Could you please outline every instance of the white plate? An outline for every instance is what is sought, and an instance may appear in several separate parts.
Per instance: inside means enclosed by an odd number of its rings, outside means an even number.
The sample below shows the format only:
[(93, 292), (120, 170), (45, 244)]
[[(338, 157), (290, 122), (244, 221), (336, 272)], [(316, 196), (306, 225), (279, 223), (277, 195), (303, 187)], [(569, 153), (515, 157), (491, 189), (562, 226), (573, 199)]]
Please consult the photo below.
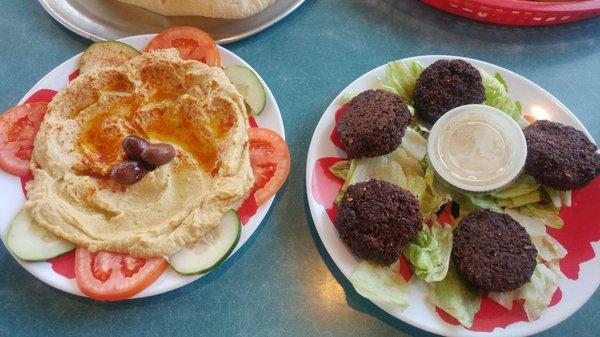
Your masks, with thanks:
[(116, 0), (39, 0), (44, 9), (55, 19), (68, 29), (81, 36), (95, 41), (117, 39), (139, 34), (158, 33), (170, 26), (192, 26), (197, 27), (207, 32), (219, 43), (230, 43), (255, 34), (269, 27), (285, 17), (301, 5), (305, 0), (279, 0), (261, 12), (245, 19), (221, 19), (192, 16), (167, 17), (142, 8), (122, 3)]
[[(10, 222), (21, 208), (25, 200), (21, 187), (19, 178), (0, 171), (0, 205), (4, 205), (0, 209), (0, 237), (5, 241), (8, 231)], [(80, 291), (74, 279), (68, 279), (54, 272), (49, 263), (45, 262), (30, 263), (14, 258), (28, 271), (42, 281), (56, 288), (75, 295), (85, 296)], [(54, 69), (37, 83), (23, 98), (19, 104), (23, 102), (34, 93), (41, 89), (52, 89), (57, 91), (68, 83), (68, 76), (78, 68), (80, 54), (73, 57)], [(156, 295), (176, 289), (196, 280), (204, 275), (190, 276), (183, 276), (178, 274), (169, 267), (165, 272), (150, 286), (132, 298), (139, 298)], [(267, 93), (267, 102), (265, 108), (260, 116), (256, 117), (259, 126), (272, 129), (285, 138), (283, 123), (278, 106), (270, 90), (264, 81), (259, 77)], [(272, 197), (267, 203), (259, 207), (256, 213), (243, 228), (240, 240), (230, 257), (245, 243), (256, 230), (266, 215), (273, 201)], [(223, 66), (236, 65), (242, 65), (250, 67), (245, 61), (233, 53), (219, 46)], [(142, 50), (155, 35), (151, 34), (130, 37), (119, 40), (138, 49)]]
[[(308, 201), (314, 223), (321, 240), (337, 266), (347, 278), (351, 275), (359, 261), (341, 240), (325, 209), (316, 200), (313, 193), (313, 176), (317, 159), (325, 157), (345, 157), (345, 153), (339, 149), (331, 142), (330, 137), (335, 124), (334, 119), (335, 112), (340, 106), (340, 98), (343, 93), (358, 93), (368, 89), (376, 89), (377, 79), (384, 76), (385, 65), (370, 71), (353, 82), (338, 95), (324, 113), (314, 132), (307, 157), (306, 180)], [(530, 335), (552, 327), (567, 318), (583, 305), (592, 295), (600, 284), (600, 259), (598, 255), (600, 245), (596, 242), (592, 244), (595, 254), (594, 258), (581, 264), (579, 278), (575, 281), (568, 279), (561, 281), (562, 300), (557, 304), (547, 309), (538, 320), (531, 322), (519, 322), (511, 324), (504, 328), (495, 328), (491, 335), (512, 337)], [(589, 133), (578, 119), (558, 100), (540, 87), (523, 77), (503, 68), (481, 61), (460, 57), (475, 66), (483, 69), (491, 74), (500, 73), (506, 81), (512, 98), (521, 101), (525, 113), (570, 125), (585, 132), (591, 138)], [(427, 331), (442, 335), (453, 336), (490, 336), (488, 332), (477, 332), (447, 323), (438, 316), (433, 306), (426, 301), (427, 288), (425, 284), (414, 277), (411, 280), (411, 297), (410, 306), (403, 312), (389, 310), (379, 304), (375, 303), (390, 314), (407, 323)], [(427, 66), (439, 59), (458, 58), (453, 56), (435, 55), (431, 56), (421, 56), (405, 59), (418, 61)]]

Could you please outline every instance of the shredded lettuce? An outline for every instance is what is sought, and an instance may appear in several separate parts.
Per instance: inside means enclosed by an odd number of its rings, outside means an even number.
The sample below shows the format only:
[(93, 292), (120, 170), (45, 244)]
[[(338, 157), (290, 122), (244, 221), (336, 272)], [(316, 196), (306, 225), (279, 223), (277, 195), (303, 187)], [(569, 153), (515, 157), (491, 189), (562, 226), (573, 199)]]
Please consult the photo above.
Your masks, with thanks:
[(530, 280), (530, 281), (517, 290), (518, 292), (518, 298), (524, 299), (524, 309), (530, 322), (539, 318), (541, 314), (549, 305), (554, 294), (558, 287), (561, 276), (542, 263), (538, 263)]
[(538, 319), (543, 311), (548, 307), (562, 277), (562, 273), (553, 267), (549, 267), (542, 263), (538, 263), (529, 282), (514, 291), (500, 293), (488, 292), (487, 296), (491, 299), (509, 310), (512, 310), (513, 302), (519, 299), (524, 299), (524, 309), (527, 315), (529, 322)]
[(543, 220), (527, 215), (515, 210), (507, 209), (506, 213), (523, 226), (531, 237), (531, 239), (537, 250), (539, 259), (548, 263), (552, 263), (557, 262), (567, 255), (567, 251), (559, 242), (546, 232), (546, 226)]
[(411, 128), (406, 128), (404, 137), (403, 137), (401, 145), (408, 153), (414, 157), (419, 161), (423, 160), (427, 152), (427, 141), (420, 133), (416, 131)]
[(547, 186), (544, 186), (544, 189), (549, 197), (554, 207), (559, 208), (564, 205), (565, 206), (570, 207), (571, 205), (571, 192), (570, 190), (566, 191), (563, 191), (557, 190)]
[[(406, 173), (417, 174), (419, 172), (413, 173), (415, 167), (422, 171), (417, 160), (407, 154), (406, 150), (401, 146), (393, 152), (389, 154), (382, 156), (370, 158), (355, 159), (351, 161), (345, 178), (345, 182), (335, 200), (336, 205), (340, 203), (347, 189), (350, 185), (375, 179), (386, 181), (397, 185), (403, 188), (407, 188), (409, 183)], [(405, 174), (405, 168), (408, 170)]]
[(541, 219), (529, 216), (517, 210), (512, 209), (508, 209), (504, 212), (516, 221), (523, 226), (531, 237), (542, 236), (546, 234), (546, 230), (545, 223)]
[(330, 172), (335, 176), (345, 181), (350, 169), (351, 161), (347, 160), (340, 160), (329, 167)]
[(397, 157), (390, 155), (388, 155), (370, 158), (365, 158), (353, 160), (357, 166), (350, 177), (348, 185), (350, 185), (375, 179), (386, 181), (397, 185), (406, 189), (408, 183), (406, 175), (401, 164), (397, 159)]
[(481, 290), (469, 283), (461, 277), (452, 265), (449, 268), (445, 278), (441, 281), (434, 284), (433, 288), (429, 294), (428, 298), (430, 302), (455, 318), (464, 326), (468, 328), (472, 326), (475, 313), (479, 311), (482, 293)]
[(390, 91), (399, 95), (410, 105), (412, 101), (416, 81), (422, 72), (424, 68), (422, 64), (416, 61), (397, 61), (388, 63), (386, 69), (384, 77), (379, 79), (379, 88), (385, 90)]
[[(344, 185), (336, 198), (336, 202), (338, 205), (349, 185), (374, 179), (386, 181), (397, 185), (410, 191), (419, 201), (420, 205), (420, 209), (425, 219), (427, 219), (438, 210), (441, 206), (450, 201), (450, 195), (449, 190), (435, 179), (435, 175), (433, 169), (429, 168), (424, 169), (421, 164), (425, 159), (421, 157), (420, 150), (407, 150), (404, 146), (400, 146), (392, 153), (380, 157), (358, 159), (352, 160), (349, 166)], [(411, 147), (414, 148), (421, 146), (412, 144)], [(414, 138), (421, 137), (419, 134)], [(419, 140), (414, 143), (421, 142)]]
[(498, 204), (500, 207), (515, 208), (534, 203), (538, 203), (542, 200), (539, 190), (535, 190), (527, 194), (507, 199), (502, 199), (498, 200)]
[(338, 102), (342, 105), (349, 103), (357, 94), (353, 93), (343, 93), (338, 100)]
[(491, 193), (491, 197), (492, 196), (499, 199), (508, 199), (517, 197), (525, 195), (538, 190), (541, 185), (531, 176), (526, 174), (522, 174), (518, 179), (502, 190)]
[(564, 206), (571, 207), (572, 205), (572, 191), (570, 190), (566, 191), (561, 191), (561, 197), (562, 203)]
[(480, 68), (483, 84), (485, 89), (485, 100), (483, 104), (494, 107), (504, 112), (516, 121), (519, 121), (522, 115), (522, 108), (520, 102), (511, 100), (508, 94), (508, 88), (505, 81), (499, 73), (496, 73), (493, 77)]
[(473, 211), (480, 208), (492, 210), (497, 212), (501, 212), (503, 208), (518, 208), (526, 205), (539, 203), (542, 199), (540, 191), (541, 185), (535, 181), (533, 177), (523, 174), (514, 182), (505, 188), (490, 194), (473, 194), (454, 192), (454, 198), (461, 206), (466, 211)]
[(419, 199), (421, 212), (424, 218), (427, 219), (433, 214), (437, 212), (442, 206), (451, 200), (451, 196), (447, 187), (439, 182), (436, 178), (434, 170), (430, 167), (426, 167), (425, 172), (425, 177), (424, 177), (427, 187), (425, 192)]
[(464, 195), (468, 201), (462, 203), (458, 201), (462, 209), (466, 211), (473, 211), (478, 209), (478, 208), (491, 210), (497, 212), (502, 212), (502, 210), (495, 199), (488, 195), (481, 195), (469, 194), (465, 193)]
[(517, 299), (517, 295), (518, 295), (517, 291), (513, 290), (514, 291), (504, 292), (489, 292), (487, 293), (487, 297), (492, 300), (509, 310), (512, 310), (513, 304), (513, 302)]
[(551, 262), (558, 262), (567, 255), (567, 250), (555, 239), (551, 235), (547, 234), (541, 237), (532, 237), (532, 241), (537, 249), (539, 258), (544, 261)]
[(378, 266), (365, 261), (362, 261), (356, 268), (349, 279), (357, 292), (362, 296), (371, 300), (382, 304), (389, 308), (396, 310), (404, 310), (409, 304), (409, 300), (410, 290), (409, 285), (402, 277), (399, 273), (394, 271), (387, 267)]
[(418, 235), (416, 239), (407, 244), (403, 251), (404, 255), (411, 264), (413, 270), (416, 276), (427, 282), (434, 282), (443, 280), (447, 274), (452, 246), (452, 228), (448, 225), (441, 225), (435, 222), (432, 227), (425, 225)]
[(522, 213), (532, 217), (540, 219), (548, 226), (557, 229), (561, 229), (564, 225), (564, 221), (559, 215), (560, 209), (553, 206), (554, 205), (549, 204), (543, 205), (538, 203), (536, 204), (528, 204), (521, 207), (519, 209)]
[(407, 184), (406, 189), (410, 191), (414, 195), (417, 200), (419, 200), (423, 198), (427, 192), (427, 184), (424, 178), (419, 175), (412, 174), (407, 177)]
[(497, 72), (494, 76), (494, 77), (497, 81), (501, 83), (505, 90), (506, 91), (508, 92), (508, 87), (505, 81), (502, 76), (498, 73)]

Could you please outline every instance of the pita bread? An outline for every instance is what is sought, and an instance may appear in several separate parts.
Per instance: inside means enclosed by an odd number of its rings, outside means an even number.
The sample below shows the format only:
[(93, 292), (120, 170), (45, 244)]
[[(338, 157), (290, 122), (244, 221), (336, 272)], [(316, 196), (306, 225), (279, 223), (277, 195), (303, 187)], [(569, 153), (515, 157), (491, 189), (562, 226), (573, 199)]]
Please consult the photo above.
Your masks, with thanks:
[(235, 19), (244, 18), (255, 14), (261, 11), (277, 0), (119, 0), (121, 2), (145, 8), (160, 14), (168, 16), (185, 16), (189, 15), (219, 18)]

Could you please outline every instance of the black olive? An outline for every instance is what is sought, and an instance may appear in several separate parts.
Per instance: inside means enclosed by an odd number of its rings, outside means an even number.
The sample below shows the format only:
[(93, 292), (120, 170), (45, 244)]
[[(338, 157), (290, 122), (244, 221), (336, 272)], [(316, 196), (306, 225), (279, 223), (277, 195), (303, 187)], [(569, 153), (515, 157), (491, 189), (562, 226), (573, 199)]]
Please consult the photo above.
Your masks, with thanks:
[(145, 176), (147, 172), (144, 168), (142, 163), (137, 161), (126, 161), (117, 165), (112, 169), (111, 174), (111, 178), (120, 184), (125, 185), (132, 185), (138, 182)]
[(129, 160), (142, 160), (141, 153), (150, 145), (148, 141), (136, 136), (130, 135), (125, 138), (122, 142), (123, 147), (126, 155)]
[(145, 163), (155, 166), (163, 165), (169, 163), (175, 157), (176, 151), (172, 145), (164, 143), (158, 143), (154, 144), (150, 144), (142, 153), (141, 156)]

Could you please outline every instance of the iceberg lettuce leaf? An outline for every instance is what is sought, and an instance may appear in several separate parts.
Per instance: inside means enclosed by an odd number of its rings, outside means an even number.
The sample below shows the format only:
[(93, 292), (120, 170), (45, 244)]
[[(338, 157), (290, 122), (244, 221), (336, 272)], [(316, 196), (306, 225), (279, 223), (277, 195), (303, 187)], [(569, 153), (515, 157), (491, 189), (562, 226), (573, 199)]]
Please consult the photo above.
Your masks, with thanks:
[(479, 311), (482, 295), (482, 291), (476, 287), (470, 284), (459, 275), (454, 266), (450, 265), (446, 277), (442, 281), (434, 283), (433, 288), (427, 297), (430, 302), (455, 318), (464, 326), (468, 328), (472, 326), (475, 313)]
[(375, 179), (386, 181), (390, 183), (395, 184), (403, 188), (407, 188), (407, 178), (405, 173), (401, 164), (389, 155), (376, 157), (352, 160), (356, 163), (356, 167), (350, 179), (349, 184), (350, 185)]
[(532, 217), (516, 210), (508, 209), (507, 208), (506, 213), (523, 226), (531, 237), (531, 239), (537, 250), (539, 259), (548, 263), (552, 263), (557, 262), (567, 255), (567, 251), (559, 242), (546, 232), (546, 226), (543, 220), (538, 218)]
[(381, 267), (365, 261), (362, 261), (356, 268), (349, 279), (357, 292), (362, 296), (375, 302), (383, 304), (387, 307), (397, 310), (404, 310), (409, 304), (410, 288), (408, 284), (399, 273), (394, 271), (387, 267)]
[(427, 140), (418, 132), (411, 128), (406, 128), (404, 136), (402, 140), (401, 146), (411, 155), (419, 161), (423, 160), (427, 152)]
[(566, 191), (560, 191), (544, 185), (544, 188), (554, 207), (559, 208), (563, 206), (563, 205), (569, 207), (571, 206), (571, 192), (570, 190)]
[(561, 275), (560, 275), (542, 263), (538, 263), (531, 277), (530, 281), (517, 290), (518, 294), (518, 298), (525, 300), (524, 305), (524, 309), (530, 322), (539, 318), (541, 314), (549, 305), (560, 281)]
[(503, 199), (508, 199), (526, 195), (539, 189), (541, 185), (531, 176), (526, 174), (522, 174), (518, 179), (502, 190), (491, 193), (494, 198)]
[(513, 303), (517, 298), (517, 293), (514, 289), (513, 291), (505, 292), (488, 292), (487, 295), (488, 298), (499, 304), (508, 310), (512, 310), (513, 304)]
[(345, 181), (347, 177), (350, 169), (351, 161), (347, 160), (340, 160), (329, 167), (330, 172), (335, 176)]
[(491, 210), (497, 212), (502, 212), (502, 210), (494, 198), (488, 195), (464, 194), (471, 205), (464, 208), (467, 211), (472, 211), (478, 208)]
[(338, 100), (338, 102), (342, 105), (349, 103), (353, 98), (357, 96), (357, 94), (353, 93), (343, 93)]
[(543, 236), (539, 237), (532, 237), (532, 241), (536, 247), (540, 259), (547, 262), (556, 262), (563, 258), (567, 255), (567, 251), (557, 240), (553, 238), (550, 234), (547, 233)]
[(419, 199), (420, 209), (424, 219), (428, 219), (432, 215), (438, 211), (442, 206), (451, 200), (451, 196), (448, 188), (437, 180), (433, 169), (428, 166), (425, 170), (425, 175), (424, 177), (427, 187), (424, 193)]
[(513, 197), (506, 199), (499, 199), (497, 202), (500, 207), (517, 208), (526, 205), (540, 202), (542, 200), (540, 193), (538, 189), (526, 194)]
[[(379, 157), (356, 159), (352, 160), (349, 166), (345, 182), (340, 193), (336, 199), (338, 205), (344, 193), (350, 185), (375, 179), (386, 181), (406, 189), (413, 193), (419, 202), (422, 213), (426, 220), (443, 205), (449, 201), (451, 197), (448, 188), (436, 181), (433, 169), (429, 168), (424, 169), (422, 165), (425, 159), (419, 156), (415, 156), (402, 146), (400, 146), (393, 152)], [(341, 171), (336, 173), (343, 175)]]
[(424, 68), (422, 64), (416, 61), (395, 61), (387, 64), (384, 77), (379, 79), (379, 88), (385, 90), (390, 91), (399, 95), (410, 105), (412, 101), (416, 81), (422, 72)]
[(434, 223), (431, 228), (425, 224), (416, 239), (407, 244), (402, 253), (410, 263), (416, 276), (427, 282), (434, 282), (443, 280), (447, 274), (452, 246), (452, 228), (449, 224), (441, 225), (438, 223)]
[(560, 209), (555, 207), (551, 204), (546, 204), (544, 205), (537, 203), (533, 204), (528, 204), (521, 207), (518, 209), (524, 214), (542, 220), (546, 225), (553, 228), (558, 229), (562, 228), (564, 225), (564, 221), (559, 215)]
[(538, 319), (543, 311), (548, 307), (562, 277), (562, 272), (553, 266), (549, 267), (542, 263), (538, 263), (529, 282), (514, 291), (498, 293), (492, 292), (488, 292), (487, 296), (491, 299), (509, 310), (512, 310), (513, 302), (519, 299), (524, 299), (524, 309), (527, 315), (529, 322)]
[(504, 112), (516, 121), (520, 120), (522, 113), (522, 108), (520, 103), (511, 100), (508, 94), (508, 88), (505, 81), (499, 73), (496, 73), (493, 77), (480, 68), (483, 84), (485, 89), (485, 100), (483, 104), (494, 107)]

